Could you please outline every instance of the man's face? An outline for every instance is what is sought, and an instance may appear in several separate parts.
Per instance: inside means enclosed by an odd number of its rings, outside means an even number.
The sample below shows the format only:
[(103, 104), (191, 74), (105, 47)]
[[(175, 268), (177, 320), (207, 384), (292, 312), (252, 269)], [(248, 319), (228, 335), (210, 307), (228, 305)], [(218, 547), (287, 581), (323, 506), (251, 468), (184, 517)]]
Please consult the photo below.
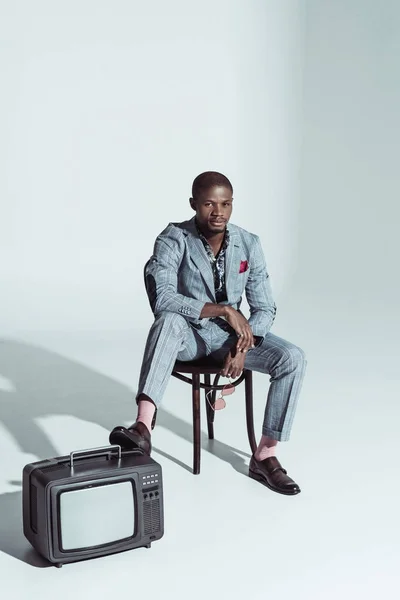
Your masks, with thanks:
[(232, 193), (229, 188), (222, 186), (214, 186), (201, 194), (201, 196), (195, 199), (191, 198), (190, 201), (191, 206), (196, 212), (196, 218), (201, 230), (206, 234), (212, 235), (224, 232), (232, 212)]

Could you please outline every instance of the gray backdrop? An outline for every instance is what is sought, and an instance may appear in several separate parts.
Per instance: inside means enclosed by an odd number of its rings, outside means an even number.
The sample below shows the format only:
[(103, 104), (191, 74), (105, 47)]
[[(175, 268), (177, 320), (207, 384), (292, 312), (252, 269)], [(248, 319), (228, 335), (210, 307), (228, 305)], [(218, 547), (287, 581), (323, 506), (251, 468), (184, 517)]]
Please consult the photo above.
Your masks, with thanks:
[[(150, 580), (152, 593), (174, 598), (203, 597), (213, 589), (218, 596), (264, 598), (266, 593), (281, 598), (316, 599), (397, 597), (399, 544), (392, 530), (399, 517), (397, 507), (399, 362), (398, 201), (399, 196), (400, 4), (394, 0), (220, 0), (216, 1), (56, 0), (0, 0), (0, 456), (0, 566), (3, 587), (16, 599), (53, 593), (52, 576), (62, 599), (70, 597), (72, 583), (76, 599), (115, 592), (114, 580), (131, 585), (130, 573), (140, 573), (139, 592)], [(261, 236), (279, 309), (273, 331), (303, 347), (308, 357), (308, 370), (290, 443), (278, 447), (281, 460), (303, 489), (296, 499), (281, 498), (247, 478), (248, 451), (240, 391), (217, 419), (215, 444), (203, 440), (201, 477), (191, 476), (191, 419), (189, 391), (181, 382), (170, 382), (154, 439), (154, 457), (163, 464), (166, 489), (167, 536), (147, 554), (137, 551), (69, 567), (53, 575), (29, 549), (21, 533), (21, 468), (29, 461), (106, 443), (110, 427), (134, 419), (133, 397), (147, 330), (152, 319), (142, 284), (142, 266), (150, 255), (156, 234), (169, 222), (191, 217), (188, 200), (192, 178), (210, 168), (230, 176), (235, 190), (233, 221)], [(256, 426), (259, 431), (268, 383), (266, 377), (254, 376)]]

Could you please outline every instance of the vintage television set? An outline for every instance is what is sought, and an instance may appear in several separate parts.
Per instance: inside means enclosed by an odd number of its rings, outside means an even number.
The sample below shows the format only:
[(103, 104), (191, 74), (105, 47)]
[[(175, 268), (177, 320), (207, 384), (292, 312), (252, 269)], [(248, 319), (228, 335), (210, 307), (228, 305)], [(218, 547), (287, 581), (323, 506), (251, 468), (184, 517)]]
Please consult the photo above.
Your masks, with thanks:
[(92, 558), (141, 547), (150, 547), (152, 542), (160, 539), (164, 532), (162, 470), (160, 465), (140, 450), (121, 451), (120, 446), (109, 446), (73, 452), (69, 455), (31, 463), (23, 468), (23, 521), (24, 535), (38, 552), (58, 567), (66, 563)]

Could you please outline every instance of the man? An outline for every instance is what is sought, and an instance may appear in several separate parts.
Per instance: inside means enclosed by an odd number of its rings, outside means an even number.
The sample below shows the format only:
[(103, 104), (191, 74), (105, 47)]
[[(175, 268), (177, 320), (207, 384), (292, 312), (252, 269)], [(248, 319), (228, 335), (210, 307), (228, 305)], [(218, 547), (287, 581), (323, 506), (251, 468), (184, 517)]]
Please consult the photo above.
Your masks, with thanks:
[[(228, 222), (232, 214), (233, 189), (229, 180), (222, 174), (215, 172), (205, 172), (196, 177), (193, 183), (190, 204), (196, 214), (191, 220), (169, 225), (156, 239), (153, 255), (145, 268), (146, 286), (155, 319), (147, 340), (141, 371), (137, 398), (138, 410), (136, 422), (129, 428), (118, 426), (110, 434), (110, 444), (119, 444), (124, 448), (140, 447), (149, 455), (151, 451), (151, 433), (156, 409), (160, 404), (176, 359), (187, 361), (210, 355), (222, 361), (222, 376), (237, 378), (245, 368), (271, 375), (270, 384), (260, 442), (250, 461), (249, 475), (277, 493), (292, 495), (300, 493), (300, 488), (289, 476), (276, 457), (277, 442), (288, 440), (306, 366), (305, 354), (300, 348), (270, 332), (276, 311), (265, 261), (258, 236)], [(250, 308), (250, 316), (248, 321), (239, 310), (244, 291)]]

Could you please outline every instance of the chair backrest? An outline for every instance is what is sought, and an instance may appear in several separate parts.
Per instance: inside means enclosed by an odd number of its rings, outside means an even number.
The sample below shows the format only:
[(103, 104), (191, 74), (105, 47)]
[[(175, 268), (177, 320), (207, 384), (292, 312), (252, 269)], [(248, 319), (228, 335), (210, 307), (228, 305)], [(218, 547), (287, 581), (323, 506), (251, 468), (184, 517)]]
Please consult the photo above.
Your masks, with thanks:
[(152, 311), (154, 314), (156, 299), (156, 287), (154, 277), (150, 275), (146, 275), (146, 271), (151, 259), (149, 259), (146, 263), (144, 267), (143, 275), (144, 279), (144, 283), (149, 302)]

